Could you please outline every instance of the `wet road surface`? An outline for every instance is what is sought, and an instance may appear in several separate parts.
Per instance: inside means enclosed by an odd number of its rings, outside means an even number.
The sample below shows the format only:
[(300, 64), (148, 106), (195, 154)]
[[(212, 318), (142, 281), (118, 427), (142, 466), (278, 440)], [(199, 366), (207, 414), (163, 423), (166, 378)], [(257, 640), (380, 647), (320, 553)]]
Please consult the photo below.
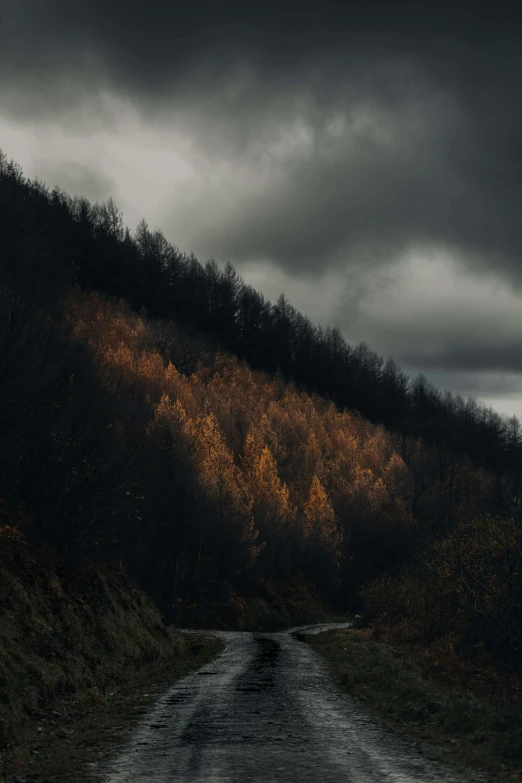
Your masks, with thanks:
[[(282, 633), (215, 632), (226, 644), (224, 651), (210, 663), (177, 683), (163, 695), (138, 727), (124, 751), (100, 771), (98, 779), (104, 783), (298, 783), (334, 783), (463, 783), (464, 778), (453, 775), (422, 755), (415, 743), (400, 740), (379, 727), (375, 721), (361, 713), (349, 697), (336, 692), (317, 653), (291, 635), (292, 630)], [(298, 629), (302, 632), (314, 633), (332, 626), (322, 625)]]

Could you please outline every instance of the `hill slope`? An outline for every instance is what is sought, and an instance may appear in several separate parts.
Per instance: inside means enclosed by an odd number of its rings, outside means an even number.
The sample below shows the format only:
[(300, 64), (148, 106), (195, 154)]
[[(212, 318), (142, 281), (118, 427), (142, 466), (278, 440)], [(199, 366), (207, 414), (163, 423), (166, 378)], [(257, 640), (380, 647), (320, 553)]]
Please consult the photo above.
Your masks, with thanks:
[(247, 360), (251, 367), (284, 374), (308, 390), (328, 396), (341, 408), (355, 409), (375, 423), (382, 423), (406, 435), (420, 436), (433, 444), (469, 455), (475, 463), (501, 473), (508, 471), (517, 495), (522, 453), (519, 422), (505, 420), (490, 409), (480, 408), (472, 398), (466, 402), (458, 395), (441, 394), (422, 375), (411, 381), (391, 359), (386, 362), (364, 344), (349, 346), (337, 329), (319, 329), (292, 307), (282, 294), (274, 306), (250, 286), (244, 284), (230, 265), (221, 271), (212, 259), (203, 265), (192, 255), (188, 256), (169, 243), (159, 231), (152, 231), (143, 220), (133, 235), (124, 227), (121, 213), (111, 199), (105, 204), (91, 205), (85, 198), (72, 198), (56, 188), (51, 192), (40, 182), (25, 181), (21, 170), (0, 151), (0, 230), (3, 273), (40, 300), (48, 301), (66, 291), (75, 280), (82, 286), (125, 299), (136, 312), (144, 306), (151, 317), (172, 319), (206, 335), (211, 341)]
[[(401, 616), (395, 595), (414, 608), (414, 596), (426, 596), (429, 623), (415, 615), (414, 633), (427, 636), (451, 631), (470, 641), (482, 632), (498, 655), (515, 654), (517, 639), (509, 630), (519, 613), (518, 482), (518, 434), (501, 429), (493, 418), (444, 402), (421, 382), (409, 386), (395, 368), (382, 369), (372, 352), (350, 350), (335, 331), (313, 330), (282, 298), (273, 308), (235, 277), (234, 271), (184, 257), (143, 223), (131, 238), (113, 202), (94, 206), (23, 179), (20, 169), (0, 155), (1, 286), (0, 359), (0, 492), (3, 523), (22, 530), (35, 542), (53, 547), (66, 567), (120, 562), (170, 616), (201, 600), (202, 589), (243, 594), (254, 585), (265, 590), (289, 580), (312, 583), (316, 591), (345, 610), (360, 606), (362, 587), (367, 607), (387, 617)], [(356, 403), (353, 393), (375, 422), (340, 405)], [(386, 429), (379, 420), (392, 421), (399, 410), (407, 415), (397, 429)], [(309, 390), (331, 393), (338, 404)], [(495, 632), (484, 634), (484, 617)], [(238, 357), (224, 351), (222, 345), (235, 348)], [(486, 575), (476, 591), (476, 574)], [(488, 544), (490, 531), (499, 545)], [(94, 285), (106, 295), (87, 290)]]

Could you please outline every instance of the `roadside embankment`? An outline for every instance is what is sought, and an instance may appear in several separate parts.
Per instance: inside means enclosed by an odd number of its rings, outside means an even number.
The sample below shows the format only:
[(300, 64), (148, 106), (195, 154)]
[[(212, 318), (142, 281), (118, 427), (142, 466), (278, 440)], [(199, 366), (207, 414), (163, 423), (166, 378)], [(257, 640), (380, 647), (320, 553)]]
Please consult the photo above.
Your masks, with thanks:
[(52, 781), (80, 782), (92, 779), (89, 768), (105, 751), (121, 741), (158, 694), (179, 677), (202, 665), (222, 649), (222, 643), (214, 638), (186, 636), (164, 625), (158, 611), (148, 598), (119, 571), (101, 567), (92, 567), (82, 571), (66, 570), (41, 559), (41, 553), (4, 534), (0, 549), (0, 780)]
[(471, 685), (469, 680), (456, 674), (464, 662), (453, 660), (445, 666), (445, 676), (441, 676), (445, 651), (441, 649), (423, 656), (420, 650), (408, 651), (374, 638), (372, 629), (331, 631), (317, 636), (301, 637), (325, 658), (335, 683), (366, 710), (380, 717), (388, 727), (417, 739), (424, 752), (457, 769), (473, 768), (486, 774), (488, 780), (501, 782), (522, 781), (522, 701), (520, 697), (520, 683), (511, 675), (488, 671), (487, 676), (496, 682), (492, 689)]

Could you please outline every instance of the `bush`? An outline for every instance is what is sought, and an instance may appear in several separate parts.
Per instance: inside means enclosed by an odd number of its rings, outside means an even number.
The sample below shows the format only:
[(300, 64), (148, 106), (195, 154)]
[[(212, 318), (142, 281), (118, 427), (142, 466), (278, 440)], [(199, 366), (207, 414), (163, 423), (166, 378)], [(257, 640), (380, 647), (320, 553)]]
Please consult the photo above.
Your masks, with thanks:
[(423, 558), (422, 568), (418, 576), (404, 575), (396, 577), (383, 576), (360, 590), (367, 610), (378, 626), (393, 628), (396, 634), (421, 639), (426, 642), (450, 635), (461, 640), (461, 645), (470, 648), (482, 642), (498, 662), (513, 668), (522, 667), (522, 526), (517, 519), (488, 515), (460, 525), (444, 539), (429, 547)]

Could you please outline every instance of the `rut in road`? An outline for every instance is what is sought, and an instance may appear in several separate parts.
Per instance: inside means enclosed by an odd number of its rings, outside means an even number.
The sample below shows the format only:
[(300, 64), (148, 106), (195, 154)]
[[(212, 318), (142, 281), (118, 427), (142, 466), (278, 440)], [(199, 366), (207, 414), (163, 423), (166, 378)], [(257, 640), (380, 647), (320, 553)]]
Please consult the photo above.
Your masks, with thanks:
[(219, 657), (168, 690), (136, 730), (127, 748), (99, 772), (98, 779), (104, 783), (258, 783), (301, 783), (327, 781), (331, 783), (417, 783), (464, 783), (464, 778), (456, 776), (421, 755), (415, 744), (402, 741), (379, 727), (376, 722), (361, 713), (347, 696), (337, 693), (330, 683), (322, 661), (315, 652), (288, 632), (268, 634), (218, 632), (227, 645)]

